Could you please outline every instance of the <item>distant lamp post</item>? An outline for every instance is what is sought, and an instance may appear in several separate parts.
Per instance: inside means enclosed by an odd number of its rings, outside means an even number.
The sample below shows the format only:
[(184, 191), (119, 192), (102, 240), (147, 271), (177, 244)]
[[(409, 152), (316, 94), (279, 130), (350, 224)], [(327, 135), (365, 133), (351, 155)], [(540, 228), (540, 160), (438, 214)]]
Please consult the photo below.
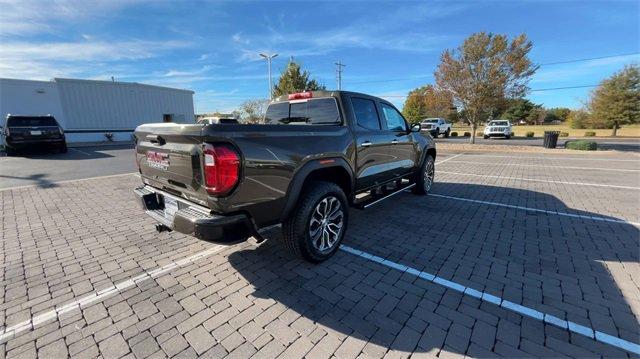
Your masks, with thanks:
[(272, 59), (273, 59), (279, 55), (276, 53), (270, 55), (263, 53), (258, 54), (263, 58), (267, 60), (268, 64), (268, 70), (269, 90), (269, 98), (273, 100), (273, 94), (271, 69)]

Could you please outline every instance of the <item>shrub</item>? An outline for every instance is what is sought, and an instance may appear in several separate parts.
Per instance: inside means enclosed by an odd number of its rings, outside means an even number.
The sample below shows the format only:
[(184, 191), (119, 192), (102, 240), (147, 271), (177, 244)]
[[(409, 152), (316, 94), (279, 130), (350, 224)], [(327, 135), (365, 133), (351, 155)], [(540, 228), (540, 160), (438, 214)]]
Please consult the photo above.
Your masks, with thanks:
[(469, 132), (464, 132), (464, 137), (470, 137), (471, 135), (471, 133)]
[(592, 131), (589, 131), (585, 132), (584, 136), (587, 137), (592, 137), (596, 136), (596, 133)]
[(456, 131), (450, 133), (451, 138), (452, 137), (456, 137), (458, 136), (458, 132), (454, 132)]
[(569, 135), (569, 133), (565, 132), (560, 132), (559, 137), (568, 137)]
[(565, 144), (565, 148), (570, 149), (577, 150), (592, 151), (597, 150), (597, 143), (592, 141), (582, 140), (578, 140), (576, 141), (572, 141), (568, 142)]
[(534, 132), (530, 131), (526, 132), (526, 137), (534, 137)]

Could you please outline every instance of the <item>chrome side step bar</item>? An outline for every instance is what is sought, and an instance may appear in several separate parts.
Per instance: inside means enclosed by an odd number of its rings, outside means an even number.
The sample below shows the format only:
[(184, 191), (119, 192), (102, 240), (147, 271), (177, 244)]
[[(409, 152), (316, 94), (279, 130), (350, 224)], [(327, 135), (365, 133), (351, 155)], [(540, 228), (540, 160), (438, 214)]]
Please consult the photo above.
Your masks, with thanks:
[(354, 204), (355, 208), (363, 210), (368, 208), (382, 201), (395, 195), (408, 189), (413, 188), (416, 184), (414, 183), (408, 184), (410, 185), (401, 186), (393, 191), (380, 197), (377, 196), (359, 203)]

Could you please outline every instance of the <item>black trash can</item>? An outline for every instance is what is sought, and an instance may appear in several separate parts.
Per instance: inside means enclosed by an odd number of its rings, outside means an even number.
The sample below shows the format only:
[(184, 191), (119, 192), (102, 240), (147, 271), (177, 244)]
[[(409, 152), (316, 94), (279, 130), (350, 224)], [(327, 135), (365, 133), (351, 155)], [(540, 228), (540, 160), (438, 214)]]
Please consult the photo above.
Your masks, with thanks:
[(545, 131), (544, 134), (544, 140), (543, 147), (548, 148), (556, 148), (559, 135), (559, 131)]

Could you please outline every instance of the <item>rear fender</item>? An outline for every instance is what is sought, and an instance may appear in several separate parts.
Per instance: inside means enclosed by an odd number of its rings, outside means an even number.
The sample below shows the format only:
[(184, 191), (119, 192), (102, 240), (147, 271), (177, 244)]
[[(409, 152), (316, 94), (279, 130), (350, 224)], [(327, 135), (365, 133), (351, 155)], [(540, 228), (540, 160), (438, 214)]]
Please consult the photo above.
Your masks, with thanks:
[[(288, 217), (296, 206), (306, 180), (314, 171), (336, 168), (341, 168), (345, 170), (349, 177), (349, 192), (352, 193), (355, 187), (355, 177), (352, 170), (347, 161), (343, 158), (338, 157), (336, 158), (329, 158), (312, 160), (301, 167), (295, 174), (289, 186), (287, 193), (287, 199), (281, 217), (282, 220)], [(350, 197), (348, 193), (346, 197)]]

